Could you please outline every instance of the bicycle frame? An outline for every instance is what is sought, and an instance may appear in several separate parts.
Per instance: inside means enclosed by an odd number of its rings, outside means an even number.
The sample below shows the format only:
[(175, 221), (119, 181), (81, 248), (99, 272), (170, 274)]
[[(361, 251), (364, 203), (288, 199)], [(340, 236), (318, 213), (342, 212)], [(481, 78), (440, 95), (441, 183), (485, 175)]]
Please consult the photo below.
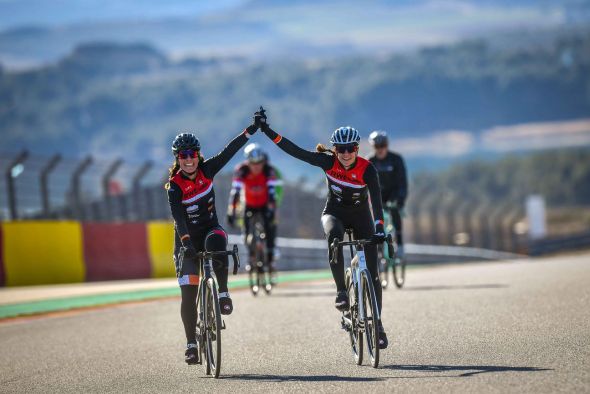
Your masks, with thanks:
[[(348, 310), (342, 311), (342, 328), (349, 332), (353, 354), (357, 365), (361, 365), (363, 357), (363, 336), (365, 336), (367, 344), (367, 350), (371, 360), (371, 364), (374, 368), (378, 367), (379, 361), (378, 326), (381, 320), (373, 278), (367, 266), (365, 251), (365, 245), (374, 245), (375, 243), (372, 239), (352, 240), (352, 230), (347, 230), (349, 241), (341, 242), (336, 238), (332, 244), (332, 257), (331, 264), (335, 263), (343, 246), (349, 246), (351, 255), (350, 268), (346, 270), (346, 280), (350, 306)], [(390, 234), (386, 239), (389, 251), (392, 249), (392, 239)], [(353, 247), (356, 249), (356, 257)]]
[[(353, 284), (356, 291), (356, 297), (358, 298), (362, 295), (364, 290), (361, 278), (363, 272), (370, 281), (372, 277), (366, 263), (366, 259), (364, 249), (364, 245), (370, 244), (374, 243), (370, 240), (352, 240), (351, 232), (347, 231), (349, 241), (341, 242), (337, 239), (335, 239), (331, 246), (333, 250), (332, 257), (332, 264), (336, 261), (338, 254), (341, 253), (340, 249), (344, 246), (349, 246), (350, 248), (351, 262), (350, 260)], [(358, 306), (359, 308), (359, 321), (362, 325), (361, 329), (364, 330), (364, 324), (366, 320), (366, 312), (363, 304), (361, 301)], [(388, 250), (393, 255), (393, 239), (390, 233), (386, 239)], [(380, 314), (378, 310), (375, 310), (374, 313), (377, 320), (380, 320)], [(353, 245), (356, 249), (356, 254), (357, 258), (355, 265), (354, 261), (354, 254)], [(346, 319), (348, 324), (353, 324), (350, 320), (343, 316), (344, 319)], [(375, 291), (373, 291), (373, 296), (376, 296)]]
[[(364, 288), (363, 282), (361, 280), (361, 276), (362, 272), (366, 272), (367, 277), (371, 279), (371, 275), (367, 267), (364, 249), (362, 245), (356, 247), (357, 264), (353, 264), (352, 249), (352, 244), (351, 246), (351, 264), (352, 276), (353, 284), (356, 290), (357, 297), (358, 299), (358, 295), (363, 294)], [(362, 323), (361, 327), (364, 331), (364, 324), (366, 320), (366, 315), (363, 302), (358, 302), (359, 312), (359, 319)], [(380, 315), (378, 310), (374, 311), (377, 321), (381, 320), (380, 319)]]
[(226, 256), (231, 255), (233, 259), (233, 273), (235, 276), (240, 265), (237, 245), (234, 246), (232, 251), (220, 251), (200, 252), (196, 255), (199, 261), (200, 272), (199, 285), (197, 293), (197, 305), (200, 306), (199, 311), (199, 317), (202, 318), (203, 308), (204, 305), (200, 305), (199, 302), (203, 303), (205, 298), (200, 295), (204, 292), (207, 280), (213, 278), (217, 282), (212, 265), (212, 261), (215, 256)]
[[(233, 274), (236, 274), (240, 265), (237, 245), (234, 245), (232, 251), (204, 251), (197, 253), (196, 257), (199, 265), (199, 281), (196, 304), (197, 308), (197, 330), (196, 335), (200, 350), (197, 355), (197, 364), (203, 364), (202, 352), (205, 350), (205, 341), (210, 339), (205, 338), (207, 332), (210, 328), (205, 313), (208, 313), (207, 308), (206, 301), (207, 283), (211, 278), (214, 282), (212, 286), (213, 301), (215, 305), (216, 312), (216, 316), (219, 316), (219, 306), (217, 296), (217, 283), (212, 264), (212, 260), (216, 257), (225, 256), (232, 256), (233, 262)], [(210, 374), (212, 362), (208, 353), (205, 353), (207, 365), (206, 373)], [(185, 249), (181, 248), (180, 257), (180, 270), (182, 270)], [(219, 376), (220, 365), (215, 361), (215, 378)], [(217, 329), (225, 329), (225, 323), (222, 319), (219, 324), (216, 325)], [(218, 354), (221, 353), (220, 337), (217, 337), (218, 343)]]

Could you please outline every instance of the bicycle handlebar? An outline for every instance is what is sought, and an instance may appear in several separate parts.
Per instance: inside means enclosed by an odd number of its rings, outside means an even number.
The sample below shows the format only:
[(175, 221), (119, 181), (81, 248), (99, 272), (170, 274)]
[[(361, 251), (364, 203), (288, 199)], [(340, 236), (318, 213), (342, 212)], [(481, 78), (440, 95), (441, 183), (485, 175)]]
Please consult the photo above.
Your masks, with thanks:
[[(332, 251), (332, 257), (329, 264), (336, 264), (338, 254), (341, 250), (343, 246), (361, 246), (374, 244), (378, 244), (381, 242), (377, 242), (372, 239), (366, 239), (347, 241), (341, 241), (337, 238), (331, 243), (330, 247)], [(393, 256), (394, 251), (393, 244), (393, 239), (390, 233), (385, 238), (384, 243), (387, 243), (388, 248), (389, 256)]]
[(231, 251), (205, 251), (197, 253), (197, 258), (205, 259), (212, 258), (216, 256), (232, 256), (233, 262), (233, 275), (237, 275), (238, 267), (240, 267), (240, 263), (238, 251), (238, 247), (235, 243)]

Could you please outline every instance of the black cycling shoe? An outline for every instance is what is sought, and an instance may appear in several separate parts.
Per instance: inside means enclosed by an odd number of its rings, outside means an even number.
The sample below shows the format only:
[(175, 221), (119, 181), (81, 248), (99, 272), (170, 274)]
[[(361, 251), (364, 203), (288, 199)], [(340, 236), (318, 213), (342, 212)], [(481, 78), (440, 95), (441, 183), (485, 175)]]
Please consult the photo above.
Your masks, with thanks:
[(221, 293), (219, 297), (220, 310), (222, 315), (230, 315), (233, 311), (233, 304), (231, 298), (230, 298), (228, 293)]
[(349, 300), (348, 295), (346, 291), (339, 291), (336, 298), (335, 302), (335, 306), (339, 311), (343, 312), (349, 309)]
[(185, 362), (190, 365), (197, 364), (198, 362), (198, 352), (199, 352), (197, 344), (193, 343), (187, 345), (187, 348), (185, 352)]
[(379, 328), (378, 341), (379, 349), (386, 349), (388, 346), (388, 340), (384, 329), (382, 325), (380, 324), (379, 323)]

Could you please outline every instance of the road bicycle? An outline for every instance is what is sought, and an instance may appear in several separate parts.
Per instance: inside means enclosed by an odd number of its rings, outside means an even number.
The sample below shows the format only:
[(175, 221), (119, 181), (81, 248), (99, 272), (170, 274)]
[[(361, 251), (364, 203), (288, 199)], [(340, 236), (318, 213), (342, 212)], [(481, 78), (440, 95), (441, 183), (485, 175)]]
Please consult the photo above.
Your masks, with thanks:
[(268, 262), (268, 257), (266, 239), (266, 234), (264, 226), (264, 220), (262, 212), (253, 212), (250, 221), (250, 233), (246, 236), (246, 241), (249, 253), (249, 263), (247, 267), (248, 272), (249, 284), (252, 293), (255, 297), (261, 288), (268, 294), (271, 293), (273, 286), (272, 274), (270, 265)]
[[(345, 282), (349, 300), (349, 309), (342, 312), (341, 324), (342, 328), (349, 333), (352, 352), (357, 365), (361, 365), (363, 360), (364, 336), (366, 340), (367, 352), (370, 358), (371, 367), (377, 368), (379, 364), (379, 326), (380, 318), (376, 296), (372, 278), (366, 264), (364, 245), (374, 244), (374, 241), (369, 239), (353, 240), (351, 230), (347, 228), (348, 241), (334, 240), (331, 246), (332, 250), (332, 259), (331, 264), (335, 264), (344, 246), (349, 246), (351, 260), (345, 274)], [(390, 233), (386, 238), (386, 244), (389, 251), (393, 254), (393, 241)]]
[[(197, 322), (196, 337), (199, 350), (197, 354), (197, 364), (203, 364), (204, 358), (206, 369), (206, 374), (218, 378), (221, 370), (221, 330), (226, 328), (225, 323), (221, 317), (220, 307), (218, 298), (217, 285), (214, 275), (212, 261), (223, 256), (232, 256), (233, 262), (233, 275), (237, 274), (238, 268), (240, 265), (237, 245), (234, 245), (232, 250), (224, 251), (205, 251), (197, 253), (197, 262), (200, 268), (200, 278), (197, 296)], [(181, 267), (183, 257), (181, 257)], [(185, 254), (181, 252), (181, 256)]]
[[(385, 248), (380, 246), (378, 248), (378, 261), (380, 261), (380, 275), (381, 285), (383, 289), (387, 289), (389, 282), (389, 272), (391, 272), (393, 280), (397, 288), (402, 288), (405, 282), (406, 261), (405, 257), (400, 257), (397, 252), (398, 248), (397, 242), (394, 241), (393, 245), (393, 253), (389, 253), (389, 248)], [(383, 211), (386, 232), (390, 234), (395, 234), (396, 229), (395, 228), (390, 213), (386, 210)], [(393, 240), (397, 239), (393, 235)]]

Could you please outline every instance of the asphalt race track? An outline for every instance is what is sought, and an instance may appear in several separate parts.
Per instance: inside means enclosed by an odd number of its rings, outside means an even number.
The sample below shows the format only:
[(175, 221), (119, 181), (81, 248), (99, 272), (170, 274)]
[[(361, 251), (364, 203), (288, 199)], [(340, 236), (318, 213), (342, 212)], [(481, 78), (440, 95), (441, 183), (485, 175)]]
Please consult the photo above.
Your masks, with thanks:
[(223, 332), (222, 377), (217, 380), (204, 375), (204, 366), (186, 366), (183, 357), (185, 343), (179, 312), (179, 299), (169, 299), (79, 311), (65, 314), (0, 322), (0, 392), (256, 392), (469, 392), (590, 392), (590, 254), (514, 262), (470, 264), (422, 268), (409, 271), (405, 290), (388, 289), (384, 294), (384, 323), (390, 338), (390, 347), (383, 352), (379, 369), (354, 365), (346, 333), (340, 329), (339, 314), (332, 306), (335, 290), (328, 281), (285, 285), (270, 297), (261, 295), (255, 298), (245, 291), (233, 292), (235, 311), (226, 321), (228, 329)]

